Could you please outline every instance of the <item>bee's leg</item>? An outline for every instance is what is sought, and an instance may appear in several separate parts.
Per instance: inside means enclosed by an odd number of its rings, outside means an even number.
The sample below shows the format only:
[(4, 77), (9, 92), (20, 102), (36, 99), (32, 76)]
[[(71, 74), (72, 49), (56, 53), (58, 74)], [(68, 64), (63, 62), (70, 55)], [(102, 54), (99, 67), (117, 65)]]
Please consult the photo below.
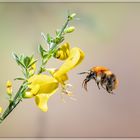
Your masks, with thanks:
[(110, 92), (110, 91), (108, 87), (109, 86), (106, 86), (106, 90), (109, 94)]
[(97, 76), (96, 80), (95, 80), (98, 87), (99, 90), (100, 88), (100, 86), (99, 85), (101, 81), (101, 76)]
[(91, 79), (87, 79), (87, 78), (83, 81), (82, 85), (87, 92), (87, 82)]
[(99, 82), (96, 82), (97, 85), (100, 90)]
[(106, 89), (109, 94), (114, 94), (111, 89), (108, 88), (108, 86), (106, 86)]
[(104, 89), (106, 89), (103, 83), (101, 81), (101, 87)]

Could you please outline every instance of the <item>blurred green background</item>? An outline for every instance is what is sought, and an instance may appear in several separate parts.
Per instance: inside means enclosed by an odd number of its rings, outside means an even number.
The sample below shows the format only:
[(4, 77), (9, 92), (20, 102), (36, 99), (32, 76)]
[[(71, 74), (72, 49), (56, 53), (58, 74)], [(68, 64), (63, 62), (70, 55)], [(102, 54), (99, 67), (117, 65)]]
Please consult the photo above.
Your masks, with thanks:
[[(12, 57), (12, 52), (19, 54), (31, 55), (34, 54), (36, 58), (40, 58), (37, 52), (37, 46), (41, 43), (45, 48), (45, 44), (40, 34), (41, 32), (54, 34), (56, 29), (61, 27), (64, 22), (68, 10), (76, 13), (80, 20), (75, 20), (70, 24), (76, 27), (76, 31), (73, 33), (66, 36), (66, 42), (70, 42), (71, 47), (77, 46), (84, 50), (86, 56), (83, 63), (69, 73), (70, 78), (69, 82), (73, 85), (72, 90), (76, 97), (77, 101), (73, 101), (66, 97), (66, 103), (62, 103), (61, 101), (59, 92), (53, 96), (49, 102), (49, 109), (47, 113), (41, 112), (36, 106), (33, 99), (25, 100), (16, 107), (16, 108), (0, 126), (0, 137), (140, 137), (140, 95), (139, 91), (140, 67), (140, 54), (140, 3), (0, 3), (0, 105), (6, 108), (7, 104), (5, 89), (5, 83), (7, 80), (11, 80), (22, 75), (19, 68), (16, 64)], [(103, 89), (99, 90), (93, 80), (88, 85), (88, 93), (85, 92), (81, 85), (85, 77), (77, 75), (77, 73), (87, 70), (96, 65), (102, 65), (110, 68), (112, 72), (116, 74), (119, 80), (119, 87), (115, 91), (115, 95), (110, 95)], [(62, 63), (54, 59), (48, 63), (48, 67), (59, 67)], [(14, 91), (17, 91), (20, 84), (19, 82), (14, 82)]]

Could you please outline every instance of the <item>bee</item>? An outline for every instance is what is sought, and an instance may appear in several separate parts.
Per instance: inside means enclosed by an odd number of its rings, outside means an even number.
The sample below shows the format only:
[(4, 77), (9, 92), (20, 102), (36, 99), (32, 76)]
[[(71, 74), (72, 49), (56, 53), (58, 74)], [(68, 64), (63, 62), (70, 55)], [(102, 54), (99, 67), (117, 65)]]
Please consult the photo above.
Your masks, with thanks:
[(103, 88), (109, 93), (113, 94), (113, 90), (117, 88), (118, 84), (118, 81), (115, 75), (116, 74), (114, 74), (107, 68), (103, 66), (97, 66), (92, 68), (87, 72), (83, 72), (79, 74), (87, 74), (87, 75), (82, 84), (82, 85), (85, 89), (87, 92), (87, 84), (91, 79), (95, 80), (96, 83), (99, 89), (100, 89), (100, 85)]

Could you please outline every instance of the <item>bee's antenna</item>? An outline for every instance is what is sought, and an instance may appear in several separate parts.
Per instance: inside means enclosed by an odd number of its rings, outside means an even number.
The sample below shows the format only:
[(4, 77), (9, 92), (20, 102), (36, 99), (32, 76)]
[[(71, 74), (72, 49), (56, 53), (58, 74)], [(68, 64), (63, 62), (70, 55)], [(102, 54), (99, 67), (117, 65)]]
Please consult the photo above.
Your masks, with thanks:
[(77, 73), (80, 74), (89, 74), (89, 72), (80, 72), (82, 73)]

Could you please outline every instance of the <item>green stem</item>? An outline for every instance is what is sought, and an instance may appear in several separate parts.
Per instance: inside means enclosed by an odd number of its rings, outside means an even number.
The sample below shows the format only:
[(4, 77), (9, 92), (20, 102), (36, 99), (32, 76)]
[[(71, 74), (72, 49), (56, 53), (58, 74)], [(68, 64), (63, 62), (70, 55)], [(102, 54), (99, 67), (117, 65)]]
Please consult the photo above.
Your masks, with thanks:
[(20, 102), (22, 100), (22, 96), (21, 96), (24, 91), (25, 91), (27, 87), (23, 84), (25, 84), (25, 81), (21, 86), (14, 98), (9, 104), (7, 108), (0, 119), (0, 122), (1, 124), (12, 111)]
[(58, 37), (61, 37), (63, 33), (69, 22), (69, 20), (70, 22), (69, 17), (63, 26), (59, 34), (58, 33)]
[[(40, 68), (38, 72), (38, 74), (41, 74), (43, 72), (45, 72), (41, 70), (46, 68), (45, 67), (49, 59), (53, 56), (54, 52), (57, 48), (57, 45), (61, 42), (54, 43), (53, 41), (50, 45), (50, 49), (47, 57), (45, 62), (41, 64)], [(64, 31), (66, 28), (70, 20), (68, 17), (67, 20), (64, 25), (63, 25), (61, 30), (57, 36), (56, 38), (61, 38), (64, 32)]]
[(1, 124), (12, 111), (17, 105), (21, 100), (18, 100), (17, 103), (14, 103), (13, 106), (10, 102), (9, 106), (8, 106), (0, 120), (2, 120), (0, 122)]

